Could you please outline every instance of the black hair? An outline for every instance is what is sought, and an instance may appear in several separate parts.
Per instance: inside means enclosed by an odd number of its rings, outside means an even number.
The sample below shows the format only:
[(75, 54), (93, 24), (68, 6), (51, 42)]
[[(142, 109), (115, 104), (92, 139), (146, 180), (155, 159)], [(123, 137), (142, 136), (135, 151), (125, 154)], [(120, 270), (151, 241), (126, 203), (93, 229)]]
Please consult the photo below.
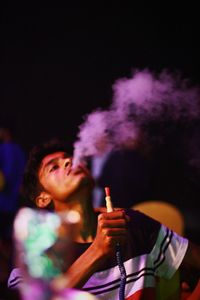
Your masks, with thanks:
[(57, 139), (53, 139), (33, 147), (31, 151), (30, 152), (28, 160), (24, 171), (22, 185), (22, 191), (23, 195), (26, 200), (30, 200), (35, 203), (36, 198), (44, 189), (42, 185), (40, 183), (38, 174), (41, 163), (44, 157), (52, 153), (58, 152), (61, 151), (66, 153), (70, 156), (72, 155), (71, 152), (69, 145), (65, 142)]

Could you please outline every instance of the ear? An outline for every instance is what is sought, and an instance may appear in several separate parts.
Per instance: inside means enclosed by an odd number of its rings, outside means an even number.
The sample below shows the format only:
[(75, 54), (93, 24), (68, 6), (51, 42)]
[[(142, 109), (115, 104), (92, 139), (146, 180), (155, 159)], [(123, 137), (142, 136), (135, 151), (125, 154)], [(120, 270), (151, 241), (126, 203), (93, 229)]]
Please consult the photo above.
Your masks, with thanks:
[(52, 200), (51, 196), (47, 193), (45, 192), (41, 192), (39, 196), (37, 196), (36, 201), (36, 205), (40, 208), (44, 208), (48, 206)]

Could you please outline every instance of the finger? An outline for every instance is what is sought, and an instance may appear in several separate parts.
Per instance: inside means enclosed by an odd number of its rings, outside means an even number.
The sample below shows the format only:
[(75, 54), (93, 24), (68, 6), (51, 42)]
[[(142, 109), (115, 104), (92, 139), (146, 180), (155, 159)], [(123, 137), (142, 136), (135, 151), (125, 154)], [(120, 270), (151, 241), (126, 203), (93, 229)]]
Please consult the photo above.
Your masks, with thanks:
[(100, 220), (99, 225), (102, 228), (125, 228), (127, 227), (127, 223), (125, 219), (119, 219), (115, 220), (116, 219), (112, 220)]
[(121, 211), (115, 211), (107, 213), (108, 212), (102, 213), (98, 216), (98, 219), (105, 219), (109, 220), (116, 219), (123, 219), (121, 218), (125, 219), (125, 214), (124, 210), (119, 210)]
[(96, 207), (98, 208), (94, 208), (94, 211), (98, 213), (106, 213), (107, 212), (107, 208), (105, 207)]
[[(130, 218), (126, 213), (124, 209), (125, 208), (114, 208), (114, 211), (122, 211), (124, 215), (127, 222), (131, 221), (130, 220)], [(102, 212), (103, 212), (103, 211), (102, 210)]]
[(105, 229), (104, 228), (103, 233), (105, 236), (116, 237), (123, 236), (127, 235), (127, 231), (123, 228), (111, 228), (113, 229), (108, 228), (110, 229)]

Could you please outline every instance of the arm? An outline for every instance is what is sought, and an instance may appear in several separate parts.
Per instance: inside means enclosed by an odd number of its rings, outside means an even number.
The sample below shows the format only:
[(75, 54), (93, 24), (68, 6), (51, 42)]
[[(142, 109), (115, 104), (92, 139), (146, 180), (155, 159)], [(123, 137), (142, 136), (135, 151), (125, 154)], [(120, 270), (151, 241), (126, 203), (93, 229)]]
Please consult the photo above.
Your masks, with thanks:
[[(94, 272), (95, 272), (102, 266), (106, 259), (115, 254), (116, 245), (118, 242), (123, 243), (125, 239), (126, 233), (126, 228), (127, 218), (123, 211), (115, 211), (111, 213), (104, 213), (100, 214), (98, 218), (97, 233), (95, 238), (93, 242), (89, 248), (73, 263), (64, 276), (65, 279), (62, 281), (60, 277), (56, 278), (53, 282), (53, 286), (57, 287), (57, 283), (60, 288), (66, 287), (71, 288), (80, 288), (84, 285)], [(61, 281), (63, 283), (60, 285)]]

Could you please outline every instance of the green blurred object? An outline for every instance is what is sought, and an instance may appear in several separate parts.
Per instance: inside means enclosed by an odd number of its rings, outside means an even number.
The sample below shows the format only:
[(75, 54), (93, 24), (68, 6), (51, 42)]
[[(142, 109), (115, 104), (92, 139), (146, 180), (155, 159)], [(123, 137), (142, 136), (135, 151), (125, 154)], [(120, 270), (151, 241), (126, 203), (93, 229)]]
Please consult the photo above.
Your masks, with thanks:
[(30, 278), (39, 279), (46, 281), (50, 280), (61, 274), (66, 270), (71, 258), (73, 228), (76, 224), (76, 222), (72, 224), (68, 218), (69, 212), (61, 215), (44, 210), (40, 210), (29, 208), (21, 208), (19, 211), (15, 219), (14, 226), (14, 235), (16, 247), (16, 260), (20, 268), (23, 270), (24, 274)]

